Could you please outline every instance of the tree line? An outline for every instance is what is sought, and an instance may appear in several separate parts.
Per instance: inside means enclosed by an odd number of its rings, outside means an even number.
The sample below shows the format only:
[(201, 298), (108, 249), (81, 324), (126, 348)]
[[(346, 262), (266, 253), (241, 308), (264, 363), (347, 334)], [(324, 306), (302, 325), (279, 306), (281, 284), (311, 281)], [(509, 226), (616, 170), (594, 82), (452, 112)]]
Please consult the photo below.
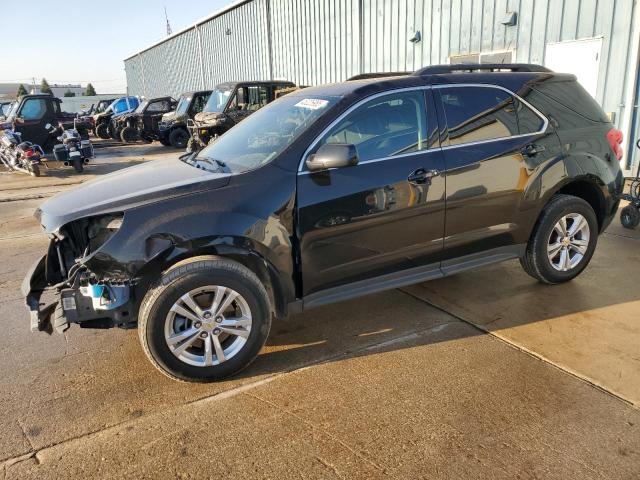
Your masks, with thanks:
[[(43, 93), (53, 94), (49, 84), (45, 78), (43, 78), (40, 85), (40, 91)], [(96, 91), (92, 84), (88, 83), (84, 93), (85, 96), (93, 96), (97, 95)], [(28, 94), (28, 92), (24, 85), (20, 84), (17, 92), (17, 96), (22, 96)], [(74, 97), (77, 95), (69, 89), (64, 93), (64, 97)]]

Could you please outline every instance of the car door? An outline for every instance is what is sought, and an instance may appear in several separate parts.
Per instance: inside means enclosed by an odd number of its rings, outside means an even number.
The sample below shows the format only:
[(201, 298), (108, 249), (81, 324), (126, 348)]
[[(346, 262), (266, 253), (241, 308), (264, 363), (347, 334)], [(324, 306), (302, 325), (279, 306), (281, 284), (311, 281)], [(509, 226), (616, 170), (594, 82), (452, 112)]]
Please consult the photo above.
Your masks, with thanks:
[(49, 134), (45, 126), (48, 123), (53, 123), (54, 117), (54, 113), (51, 107), (52, 102), (44, 98), (27, 98), (22, 105), (17, 113), (16, 124), (16, 130), (22, 134), (23, 141), (28, 141), (40, 145), (46, 142)]
[(161, 99), (163, 100), (158, 100), (149, 104), (146, 109), (143, 116), (144, 127), (146, 131), (157, 131), (157, 126), (163, 114), (170, 111), (170, 101), (167, 99)]
[[(436, 142), (437, 123), (430, 89), (416, 88), (381, 94), (360, 102), (338, 118), (312, 146), (303, 160), (325, 144), (344, 143), (354, 144), (360, 161), (356, 166), (313, 172), (306, 171), (303, 161), (298, 177), (297, 193), (298, 231), (304, 295), (419, 266), (438, 270), (442, 249), (444, 227), (445, 187), (444, 179), (439, 174), (444, 168), (442, 154)], [(431, 107), (425, 109), (425, 100)]]
[(526, 242), (528, 234), (521, 226), (530, 222), (529, 216), (533, 209), (527, 210), (524, 193), (537, 166), (551, 156), (560, 154), (557, 136), (547, 129), (548, 122), (540, 113), (521, 99), (501, 87), (486, 85), (452, 85), (433, 87), (442, 123), (446, 123), (446, 139), (443, 143), (447, 190), (446, 194), (447, 212), (446, 216), (443, 267), (445, 271), (469, 260), (468, 255), (483, 255), (500, 249), (503, 253), (513, 246), (514, 252)]

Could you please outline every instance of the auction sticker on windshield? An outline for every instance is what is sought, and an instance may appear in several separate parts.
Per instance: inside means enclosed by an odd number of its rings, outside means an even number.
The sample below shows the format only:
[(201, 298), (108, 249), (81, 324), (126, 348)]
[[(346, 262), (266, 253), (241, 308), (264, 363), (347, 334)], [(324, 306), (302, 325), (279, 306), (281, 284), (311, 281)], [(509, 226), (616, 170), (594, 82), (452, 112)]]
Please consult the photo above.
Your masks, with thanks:
[(328, 104), (328, 100), (318, 99), (304, 99), (294, 105), (297, 107), (309, 109), (313, 110), (317, 110), (323, 108)]

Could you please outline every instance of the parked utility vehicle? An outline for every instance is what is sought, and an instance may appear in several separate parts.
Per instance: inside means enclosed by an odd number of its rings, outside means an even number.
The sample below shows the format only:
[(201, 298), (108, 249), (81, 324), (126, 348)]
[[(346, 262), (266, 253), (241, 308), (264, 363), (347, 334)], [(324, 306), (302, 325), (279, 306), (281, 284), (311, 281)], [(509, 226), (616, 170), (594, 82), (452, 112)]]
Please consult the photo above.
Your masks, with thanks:
[(116, 128), (120, 133), (120, 139), (126, 143), (131, 143), (140, 140), (147, 142), (151, 142), (157, 139), (159, 134), (158, 125), (163, 115), (174, 110), (177, 104), (176, 100), (169, 96), (155, 98), (143, 101), (133, 112), (118, 117), (116, 124)]
[(56, 137), (51, 135), (49, 125), (61, 125), (65, 128), (77, 128), (81, 135), (86, 136), (90, 127), (88, 123), (79, 121), (76, 114), (61, 111), (61, 100), (49, 94), (30, 94), (19, 97), (13, 104), (4, 122), (0, 123), (0, 129), (10, 129), (21, 134), (22, 141), (26, 141), (39, 145), (46, 151), (50, 151), (56, 142)]
[(188, 123), (190, 137), (187, 146), (187, 152), (199, 151), (216, 138), (250, 115), (274, 100), (280, 90), (295, 88), (295, 83), (284, 81), (275, 82), (231, 82), (218, 85), (213, 91), (203, 111), (195, 115)]
[[(81, 185), (47, 200), (35, 213), (51, 240), (49, 250), (30, 270), (22, 287), (31, 315), (32, 330), (64, 329), (75, 323), (83, 327), (138, 326), (140, 340), (150, 361), (170, 378), (210, 382), (239, 372), (257, 356), (269, 333), (272, 318), (347, 299), (444, 276), (518, 257), (525, 271), (540, 282), (555, 284), (572, 280), (588, 266), (599, 236), (615, 215), (623, 185), (619, 137), (602, 110), (572, 75), (557, 74), (536, 65), (433, 66), (405, 76), (369, 79), (304, 89), (288, 94), (250, 116), (199, 153), (140, 165)], [(39, 303), (45, 288), (56, 292), (58, 301), (44, 307)]]
[(93, 116), (95, 132), (96, 136), (103, 139), (118, 138), (116, 133), (115, 124), (112, 120), (116, 117), (133, 111), (139, 106), (140, 102), (139, 98), (134, 96), (127, 96), (125, 97), (121, 97), (115, 100), (103, 111)]
[(175, 110), (163, 115), (158, 126), (158, 138), (161, 144), (165, 146), (172, 146), (176, 148), (184, 149), (188, 143), (190, 135), (187, 128), (187, 122), (204, 109), (212, 90), (204, 90), (200, 91), (186, 92), (181, 95)]

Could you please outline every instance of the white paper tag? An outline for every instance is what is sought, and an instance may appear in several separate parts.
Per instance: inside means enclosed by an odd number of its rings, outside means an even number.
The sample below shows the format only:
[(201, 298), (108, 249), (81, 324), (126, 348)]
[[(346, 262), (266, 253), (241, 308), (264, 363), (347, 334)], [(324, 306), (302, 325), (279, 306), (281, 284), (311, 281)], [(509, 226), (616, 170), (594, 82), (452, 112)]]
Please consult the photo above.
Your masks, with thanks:
[(64, 297), (63, 299), (62, 297), (62, 302), (63, 310), (76, 310), (76, 305), (75, 298), (71, 297)]
[(323, 108), (328, 104), (328, 100), (318, 99), (304, 99), (294, 105), (297, 107), (309, 109), (313, 110), (317, 110)]

